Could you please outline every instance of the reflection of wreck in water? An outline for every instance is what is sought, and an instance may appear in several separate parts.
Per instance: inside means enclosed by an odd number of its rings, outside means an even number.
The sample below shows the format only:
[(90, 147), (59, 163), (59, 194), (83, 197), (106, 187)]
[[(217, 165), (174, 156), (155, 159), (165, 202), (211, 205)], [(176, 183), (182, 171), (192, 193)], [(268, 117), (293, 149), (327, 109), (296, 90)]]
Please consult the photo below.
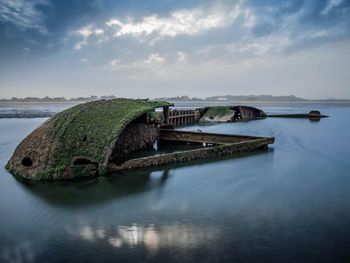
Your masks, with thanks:
[[(211, 108), (188, 110), (170, 110), (171, 103), (159, 101), (117, 99), (115, 100), (104, 100), (81, 104), (59, 113), (44, 123), (22, 141), (9, 161), (7, 167), (12, 173), (21, 177), (38, 180), (57, 180), (91, 176), (96, 176), (123, 170), (177, 163), (187, 162), (198, 159), (204, 159), (263, 149), (274, 142), (274, 138), (195, 132), (189, 132), (174, 130), (174, 126), (196, 123), (209, 112)], [(152, 148), (155, 141), (163, 143), (171, 143), (193, 148), (186, 150), (170, 151), (150, 156), (128, 158), (131, 154), (143, 149)], [(234, 114), (239, 110), (240, 119), (247, 119), (263, 117), (264, 113), (258, 109), (242, 106), (228, 107), (234, 111), (230, 120), (234, 122)], [(162, 111), (155, 111), (158, 107)]]
[(71, 210), (103, 204), (127, 198), (131, 196), (141, 194), (150, 191), (154, 191), (162, 195), (164, 185), (166, 187), (167, 180), (173, 175), (170, 169), (160, 170), (153, 167), (146, 169), (141, 169), (124, 173), (123, 176), (93, 177), (89, 177), (81, 180), (65, 181), (58, 181), (47, 183), (38, 183), (32, 180), (24, 180), (20, 177), (14, 177), (21, 183), (20, 186), (27, 192), (42, 201), (50, 204), (50, 206), (64, 207), (66, 209)]

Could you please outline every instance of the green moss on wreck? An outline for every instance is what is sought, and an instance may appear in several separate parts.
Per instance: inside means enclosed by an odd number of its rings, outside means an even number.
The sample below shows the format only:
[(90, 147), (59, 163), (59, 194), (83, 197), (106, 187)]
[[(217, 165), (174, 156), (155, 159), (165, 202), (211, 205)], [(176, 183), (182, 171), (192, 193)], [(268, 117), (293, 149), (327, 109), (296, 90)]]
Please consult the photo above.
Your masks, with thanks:
[(227, 106), (216, 106), (212, 107), (209, 107), (207, 108), (202, 116), (199, 121), (202, 122), (227, 122), (231, 120), (234, 113), (234, 112), (231, 107)]
[[(115, 143), (126, 126), (135, 119), (145, 113), (154, 111), (157, 107), (169, 106), (169, 103), (162, 101), (132, 100), (125, 99), (118, 99), (114, 100), (106, 100), (96, 101), (78, 105), (59, 113), (47, 121), (22, 141), (17, 148), (6, 166), (9, 171), (14, 174), (22, 177), (39, 180), (54, 180), (65, 179), (86, 174), (85, 168), (73, 167), (74, 159), (81, 157), (92, 164), (96, 165), (99, 175), (104, 175), (107, 164)], [(32, 165), (28, 166), (23, 165), (23, 158), (30, 158)]]
[(265, 118), (267, 114), (261, 110), (253, 107), (247, 106), (215, 106), (206, 108), (204, 113), (199, 122), (225, 122), (246, 121), (256, 119)]
[(204, 116), (210, 117), (214, 117), (218, 116), (220, 117), (233, 113), (233, 110), (228, 106), (214, 106), (214, 107), (207, 108), (209, 109), (205, 112)]

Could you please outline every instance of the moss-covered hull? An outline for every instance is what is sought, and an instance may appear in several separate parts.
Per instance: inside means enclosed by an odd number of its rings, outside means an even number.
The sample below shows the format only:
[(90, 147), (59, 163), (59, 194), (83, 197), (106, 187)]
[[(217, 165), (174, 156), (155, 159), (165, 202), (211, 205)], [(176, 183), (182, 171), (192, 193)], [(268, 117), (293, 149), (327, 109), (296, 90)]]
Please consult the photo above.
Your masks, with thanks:
[(132, 100), (126, 99), (117, 99), (115, 100), (102, 100), (81, 104), (66, 110), (49, 119), (29, 135), (20, 143), (6, 166), (9, 171), (14, 174), (21, 177), (37, 180), (58, 180), (74, 178), (87, 175), (94, 176), (105, 174), (107, 165), (119, 137), (127, 125), (144, 114), (148, 112), (154, 111), (155, 108), (169, 106), (169, 103), (162, 101)]

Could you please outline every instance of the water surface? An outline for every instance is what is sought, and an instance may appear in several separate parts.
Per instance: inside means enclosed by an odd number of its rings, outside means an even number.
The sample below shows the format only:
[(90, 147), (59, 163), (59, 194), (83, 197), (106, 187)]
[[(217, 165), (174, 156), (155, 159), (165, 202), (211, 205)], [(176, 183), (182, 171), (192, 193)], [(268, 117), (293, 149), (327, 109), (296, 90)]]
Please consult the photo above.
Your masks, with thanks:
[(315, 108), (332, 117), (315, 122), (303, 119), (282, 119), (274, 118), (242, 123), (196, 126), (188, 126), (183, 129), (212, 132), (266, 136), (275, 136), (275, 143), (269, 150), (233, 158), (196, 162), (182, 166), (172, 166), (130, 172), (119, 175), (81, 181), (44, 184), (35, 184), (18, 181), (3, 169), (19, 141), (46, 119), (0, 119), (0, 262), (205, 262), (346, 262), (350, 260), (350, 141), (348, 137), (350, 133), (350, 107), (333, 105), (261, 105), (269, 113), (303, 113)]

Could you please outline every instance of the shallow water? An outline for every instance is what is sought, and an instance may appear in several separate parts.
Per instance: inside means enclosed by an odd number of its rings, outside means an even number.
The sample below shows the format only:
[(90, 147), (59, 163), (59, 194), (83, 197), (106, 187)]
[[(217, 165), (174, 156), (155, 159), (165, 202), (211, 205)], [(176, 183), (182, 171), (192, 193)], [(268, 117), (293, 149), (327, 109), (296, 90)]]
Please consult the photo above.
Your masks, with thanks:
[(307, 105), (286, 106), (262, 105), (263, 109), (270, 113), (303, 113), (315, 108), (332, 117), (315, 122), (304, 119), (284, 119), (274, 118), (243, 123), (197, 126), (188, 126), (183, 129), (236, 134), (275, 136), (275, 144), (267, 151), (237, 157), (148, 170), (140, 170), (108, 177), (81, 181), (46, 184), (30, 184), (18, 181), (4, 170), (4, 166), (18, 143), (45, 119), (0, 119), (0, 262), (206, 262), (345, 262), (350, 260), (350, 141), (348, 137), (350, 130), (350, 107), (331, 105)]

